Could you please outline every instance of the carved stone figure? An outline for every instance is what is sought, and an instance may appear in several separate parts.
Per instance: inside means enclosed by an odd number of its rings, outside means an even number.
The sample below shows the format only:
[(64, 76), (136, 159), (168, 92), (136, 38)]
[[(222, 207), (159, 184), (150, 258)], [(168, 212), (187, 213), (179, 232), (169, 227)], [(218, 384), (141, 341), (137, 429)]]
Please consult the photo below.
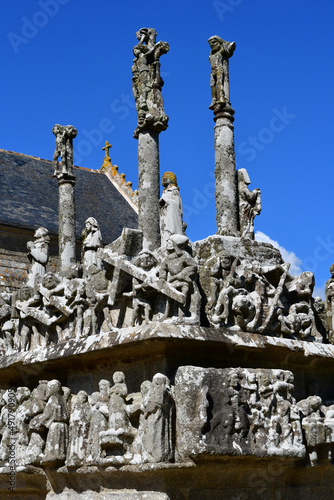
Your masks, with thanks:
[(212, 99), (209, 109), (213, 109), (217, 106), (224, 106), (229, 103), (229, 77), (228, 60), (233, 54), (236, 46), (235, 42), (226, 42), (220, 36), (215, 35), (215, 36), (210, 37), (208, 41), (211, 48), (211, 52), (209, 57), (209, 61), (211, 65), (211, 74), (210, 83)]
[(125, 377), (123, 372), (118, 371), (114, 373), (113, 378), (114, 385), (110, 388), (110, 400), (109, 411), (108, 430), (100, 432), (100, 440), (101, 446), (107, 455), (121, 456), (125, 459), (131, 459), (130, 446), (134, 439), (135, 435), (135, 430), (131, 424), (130, 421), (127, 408), (126, 397), (128, 393), (125, 381)]
[(45, 439), (47, 430), (45, 426), (43, 416), (48, 396), (48, 382), (45, 380), (40, 380), (38, 386), (33, 390), (31, 395), (30, 410), (29, 435), (29, 443), (26, 452), (25, 463), (28, 464), (37, 465), (41, 464), (45, 446)]
[(69, 439), (68, 443), (66, 465), (71, 466), (80, 466), (86, 464), (87, 452), (87, 442), (91, 417), (92, 413), (87, 394), (85, 391), (79, 391), (72, 406), (69, 424)]
[(184, 234), (183, 223), (183, 217), (182, 202), (179, 191), (175, 174), (171, 172), (165, 172), (162, 178), (162, 185), (164, 189), (161, 197), (159, 201), (160, 215), (160, 222), (161, 244), (162, 248), (166, 246), (167, 241), (172, 234)]
[[(132, 304), (133, 310), (132, 314), (131, 325), (134, 326), (137, 322), (141, 325), (142, 313), (144, 313), (144, 320), (145, 324), (148, 324), (151, 318), (152, 312), (152, 307), (151, 302), (156, 294), (155, 290), (144, 282), (133, 277), (132, 286), (132, 292), (124, 295), (132, 296)], [(139, 253), (137, 258), (133, 263), (138, 266), (153, 277), (157, 275), (158, 270), (155, 266), (157, 265), (157, 260), (152, 252), (144, 250)]]
[(57, 464), (65, 461), (68, 442), (68, 422), (69, 418), (68, 411), (61, 383), (57, 380), (51, 380), (48, 384), (48, 398), (43, 415), (40, 420), (40, 423), (44, 425), (48, 429), (44, 454), (42, 461), (43, 464)]
[(326, 305), (326, 315), (327, 319), (326, 324), (329, 334), (329, 338), (333, 343), (334, 331), (334, 264), (332, 264), (329, 269), (331, 275), (330, 279), (326, 283), (325, 289)]
[(160, 41), (156, 44), (156, 31), (152, 28), (142, 28), (136, 34), (139, 43), (134, 47), (133, 51), (135, 58), (133, 61), (132, 71), (133, 93), (135, 98), (138, 118), (138, 125), (133, 137), (138, 137), (140, 131), (147, 129), (155, 130), (159, 132), (167, 128), (168, 118), (165, 114), (161, 93), (161, 89), (164, 83), (160, 73), (160, 56), (167, 53), (169, 49), (168, 43)]
[(289, 309), (289, 313), (286, 317), (280, 314), (278, 318), (281, 324), (281, 331), (286, 334), (295, 336), (300, 339), (305, 340), (308, 336), (312, 334), (312, 330), (314, 323), (314, 317), (313, 312), (309, 304), (305, 302), (300, 303), (292, 304)]
[(239, 213), (240, 232), (243, 238), (247, 238), (254, 239), (254, 220), (255, 216), (260, 214), (261, 210), (261, 193), (260, 189), (249, 190), (248, 186), (250, 183), (249, 175), (246, 169), (242, 168), (237, 171), (238, 187)]
[(39, 227), (35, 232), (34, 236), (35, 240), (34, 242), (30, 241), (27, 242), (28, 253), (28, 257), (31, 263), (28, 275), (27, 285), (34, 288), (38, 279), (42, 279), (46, 272), (46, 265), (48, 261), (49, 255), (49, 248), (50, 238), (48, 235), (48, 230), (43, 227)]
[(325, 443), (324, 413), (322, 411), (322, 399), (318, 396), (311, 396), (306, 399), (298, 402), (297, 405), (301, 413), (302, 423), (302, 427), (305, 435), (308, 453), (311, 466), (316, 466), (318, 459), (318, 454), (319, 446)]
[[(62, 126), (57, 124), (53, 127), (52, 131), (56, 138), (56, 148), (53, 157), (53, 161), (55, 169), (54, 176), (59, 176), (60, 174), (64, 174), (68, 176), (73, 176), (73, 139), (77, 136), (77, 131), (72, 125)], [(60, 163), (57, 162), (60, 155)]]
[(102, 247), (102, 237), (98, 222), (93, 217), (89, 217), (85, 222), (85, 229), (83, 230), (81, 235), (82, 239), (82, 262), (84, 270), (84, 275), (89, 265), (96, 265), (98, 269), (102, 269), (101, 261), (97, 255), (97, 250)]
[(171, 391), (169, 379), (158, 372), (153, 378), (151, 384), (143, 386), (142, 413), (142, 417), (140, 421), (139, 436), (140, 434), (142, 445), (142, 458), (144, 462), (167, 462), (173, 459), (173, 421), (174, 403)]
[[(171, 299), (167, 298), (165, 313), (162, 319), (164, 320), (176, 314), (179, 319), (184, 318), (189, 310), (195, 321), (199, 320), (200, 297), (196, 283), (197, 273), (197, 267), (196, 263), (186, 250), (189, 241), (187, 237), (183, 235), (172, 235), (168, 240), (166, 248), (167, 256), (161, 265), (160, 274), (160, 278), (164, 279), (174, 288), (183, 294), (184, 298), (182, 306)], [(173, 305), (175, 305), (177, 311), (173, 311)]]
[(98, 464), (101, 460), (101, 452), (100, 437), (99, 433), (107, 430), (108, 426), (109, 408), (110, 382), (102, 378), (99, 383), (99, 391), (92, 394), (89, 398), (92, 411), (87, 442), (87, 463)]

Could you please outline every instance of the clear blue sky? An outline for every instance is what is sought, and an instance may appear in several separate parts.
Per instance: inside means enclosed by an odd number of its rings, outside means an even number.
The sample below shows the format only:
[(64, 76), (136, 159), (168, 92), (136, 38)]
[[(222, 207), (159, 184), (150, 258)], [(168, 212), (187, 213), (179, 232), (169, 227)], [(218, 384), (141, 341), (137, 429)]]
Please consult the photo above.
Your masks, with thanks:
[(235, 111), (235, 133), (237, 165), (248, 170), (252, 188), (259, 187), (262, 192), (262, 214), (256, 219), (256, 229), (298, 257), (300, 269), (314, 271), (318, 288), (329, 278), (329, 265), (334, 262), (333, 187), (334, 74), (333, 63), (334, 42), (333, 31), (334, 3), (330, 0), (239, 0), (118, 2), (95, 0), (14, 0), (1, 3), (1, 121), (0, 148), (51, 159), (54, 149), (54, 137), (51, 131), (55, 123), (74, 125), (79, 130), (75, 142), (76, 164), (97, 170), (102, 164), (104, 140), (112, 142), (111, 159), (137, 186), (137, 142), (132, 136), (137, 123), (131, 84), (132, 47), (136, 44), (135, 32), (143, 26), (156, 28), (159, 39), (169, 42), (170, 52), (161, 58), (161, 68), (165, 83), (163, 94), (166, 113), (170, 116), (169, 129), (160, 136), (161, 173), (169, 169), (176, 172), (184, 205), (189, 237), (194, 241), (216, 232), (213, 190), (214, 154), (213, 145), (213, 114), (208, 108), (211, 101), (209, 81), (210, 71), (208, 38), (216, 34), (229, 41), (236, 41), (237, 48), (230, 62), (231, 103)]

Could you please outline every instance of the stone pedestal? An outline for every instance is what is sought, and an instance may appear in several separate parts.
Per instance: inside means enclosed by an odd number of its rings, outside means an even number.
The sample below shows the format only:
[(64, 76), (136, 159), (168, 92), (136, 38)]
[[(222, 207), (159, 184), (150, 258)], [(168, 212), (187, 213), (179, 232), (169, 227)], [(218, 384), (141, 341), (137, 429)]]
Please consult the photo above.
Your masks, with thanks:
[(143, 248), (148, 249), (152, 251), (160, 246), (159, 209), (160, 180), (159, 167), (159, 133), (147, 130), (139, 133), (138, 140), (138, 158), (139, 180), (138, 184), (139, 198), (139, 206), (138, 223), (139, 229), (143, 231)]
[(57, 176), (59, 187), (59, 247), (60, 265), (61, 271), (64, 271), (76, 262), (76, 254), (75, 256), (76, 244), (75, 232), (76, 226), (75, 203), (74, 189), (75, 181), (75, 176), (67, 176), (62, 174)]
[(217, 113), (215, 119), (216, 123), (215, 128), (215, 186), (217, 234), (225, 236), (238, 236), (238, 220), (237, 197), (237, 190), (235, 170), (235, 158), (233, 117), (234, 111), (229, 107), (229, 111)]

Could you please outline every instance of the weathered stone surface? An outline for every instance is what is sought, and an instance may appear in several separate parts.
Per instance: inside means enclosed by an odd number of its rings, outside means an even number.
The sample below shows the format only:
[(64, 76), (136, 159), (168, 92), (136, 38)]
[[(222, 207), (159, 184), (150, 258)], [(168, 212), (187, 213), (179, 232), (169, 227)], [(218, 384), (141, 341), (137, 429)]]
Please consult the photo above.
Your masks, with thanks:
[(134, 134), (137, 139), (140, 132), (148, 130), (159, 132), (166, 129), (168, 124), (168, 117), (165, 113), (161, 93), (161, 89), (164, 83), (160, 73), (160, 64), (159, 59), (161, 55), (166, 54), (169, 50), (169, 46), (167, 42), (160, 41), (156, 44), (156, 31), (152, 28), (142, 28), (136, 34), (139, 43), (134, 47), (133, 51), (135, 58), (133, 62), (132, 71), (133, 93), (135, 98), (138, 118), (138, 124)]
[(189, 457), (195, 459), (207, 455), (235, 455), (282, 456), (293, 458), (301, 458), (305, 456), (305, 451), (298, 409), (290, 392), (293, 388), (293, 375), (290, 371), (276, 370), (231, 368), (220, 369), (192, 367), (179, 367), (175, 381), (175, 400), (177, 409), (176, 436), (177, 456), (182, 459)]
[(160, 247), (159, 207), (160, 180), (159, 151), (159, 134), (151, 131), (144, 131), (139, 134), (138, 141), (138, 189), (139, 193), (138, 206), (139, 210), (138, 215), (138, 227), (143, 233), (143, 248), (147, 249), (152, 251)]

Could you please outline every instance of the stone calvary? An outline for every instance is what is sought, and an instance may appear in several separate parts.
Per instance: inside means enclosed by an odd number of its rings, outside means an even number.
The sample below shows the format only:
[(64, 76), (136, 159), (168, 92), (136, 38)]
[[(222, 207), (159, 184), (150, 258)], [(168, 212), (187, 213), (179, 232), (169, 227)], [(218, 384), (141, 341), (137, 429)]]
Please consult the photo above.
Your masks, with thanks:
[[(326, 287), (326, 301), (313, 297), (314, 275), (309, 271), (293, 277), (277, 248), (254, 240), (254, 218), (261, 213), (261, 191), (249, 189), (250, 179), (245, 168), (235, 170), (234, 113), (230, 101), (229, 62), (237, 45), (214, 35), (209, 39), (212, 101), (209, 108), (214, 114), (215, 185), (217, 233), (194, 243), (187, 238), (177, 173), (167, 171), (161, 176), (159, 164), (159, 134), (169, 126), (163, 103), (160, 57), (169, 51), (168, 42), (157, 42), (154, 28), (141, 28), (136, 34), (138, 42), (133, 49), (132, 83), (138, 118), (134, 136), (138, 141), (138, 229), (124, 227), (120, 238), (104, 243), (98, 219), (89, 216), (81, 233), (81, 262), (76, 257), (75, 170), (73, 166), (73, 140), (78, 133), (73, 126), (55, 124), (56, 148), (52, 159), (59, 188), (59, 265), (55, 272), (48, 269), (50, 239), (48, 227), (36, 228), (34, 239), (26, 244), (30, 266), (26, 282), (18, 290), (0, 286), (0, 486), (1, 498), (72, 499), (162, 499), (179, 500), (333, 498), (334, 421), (333, 270)], [(15, 487), (9, 488), (8, 479), (15, 469)], [(107, 141), (105, 163), (108, 168), (110, 145)]]

